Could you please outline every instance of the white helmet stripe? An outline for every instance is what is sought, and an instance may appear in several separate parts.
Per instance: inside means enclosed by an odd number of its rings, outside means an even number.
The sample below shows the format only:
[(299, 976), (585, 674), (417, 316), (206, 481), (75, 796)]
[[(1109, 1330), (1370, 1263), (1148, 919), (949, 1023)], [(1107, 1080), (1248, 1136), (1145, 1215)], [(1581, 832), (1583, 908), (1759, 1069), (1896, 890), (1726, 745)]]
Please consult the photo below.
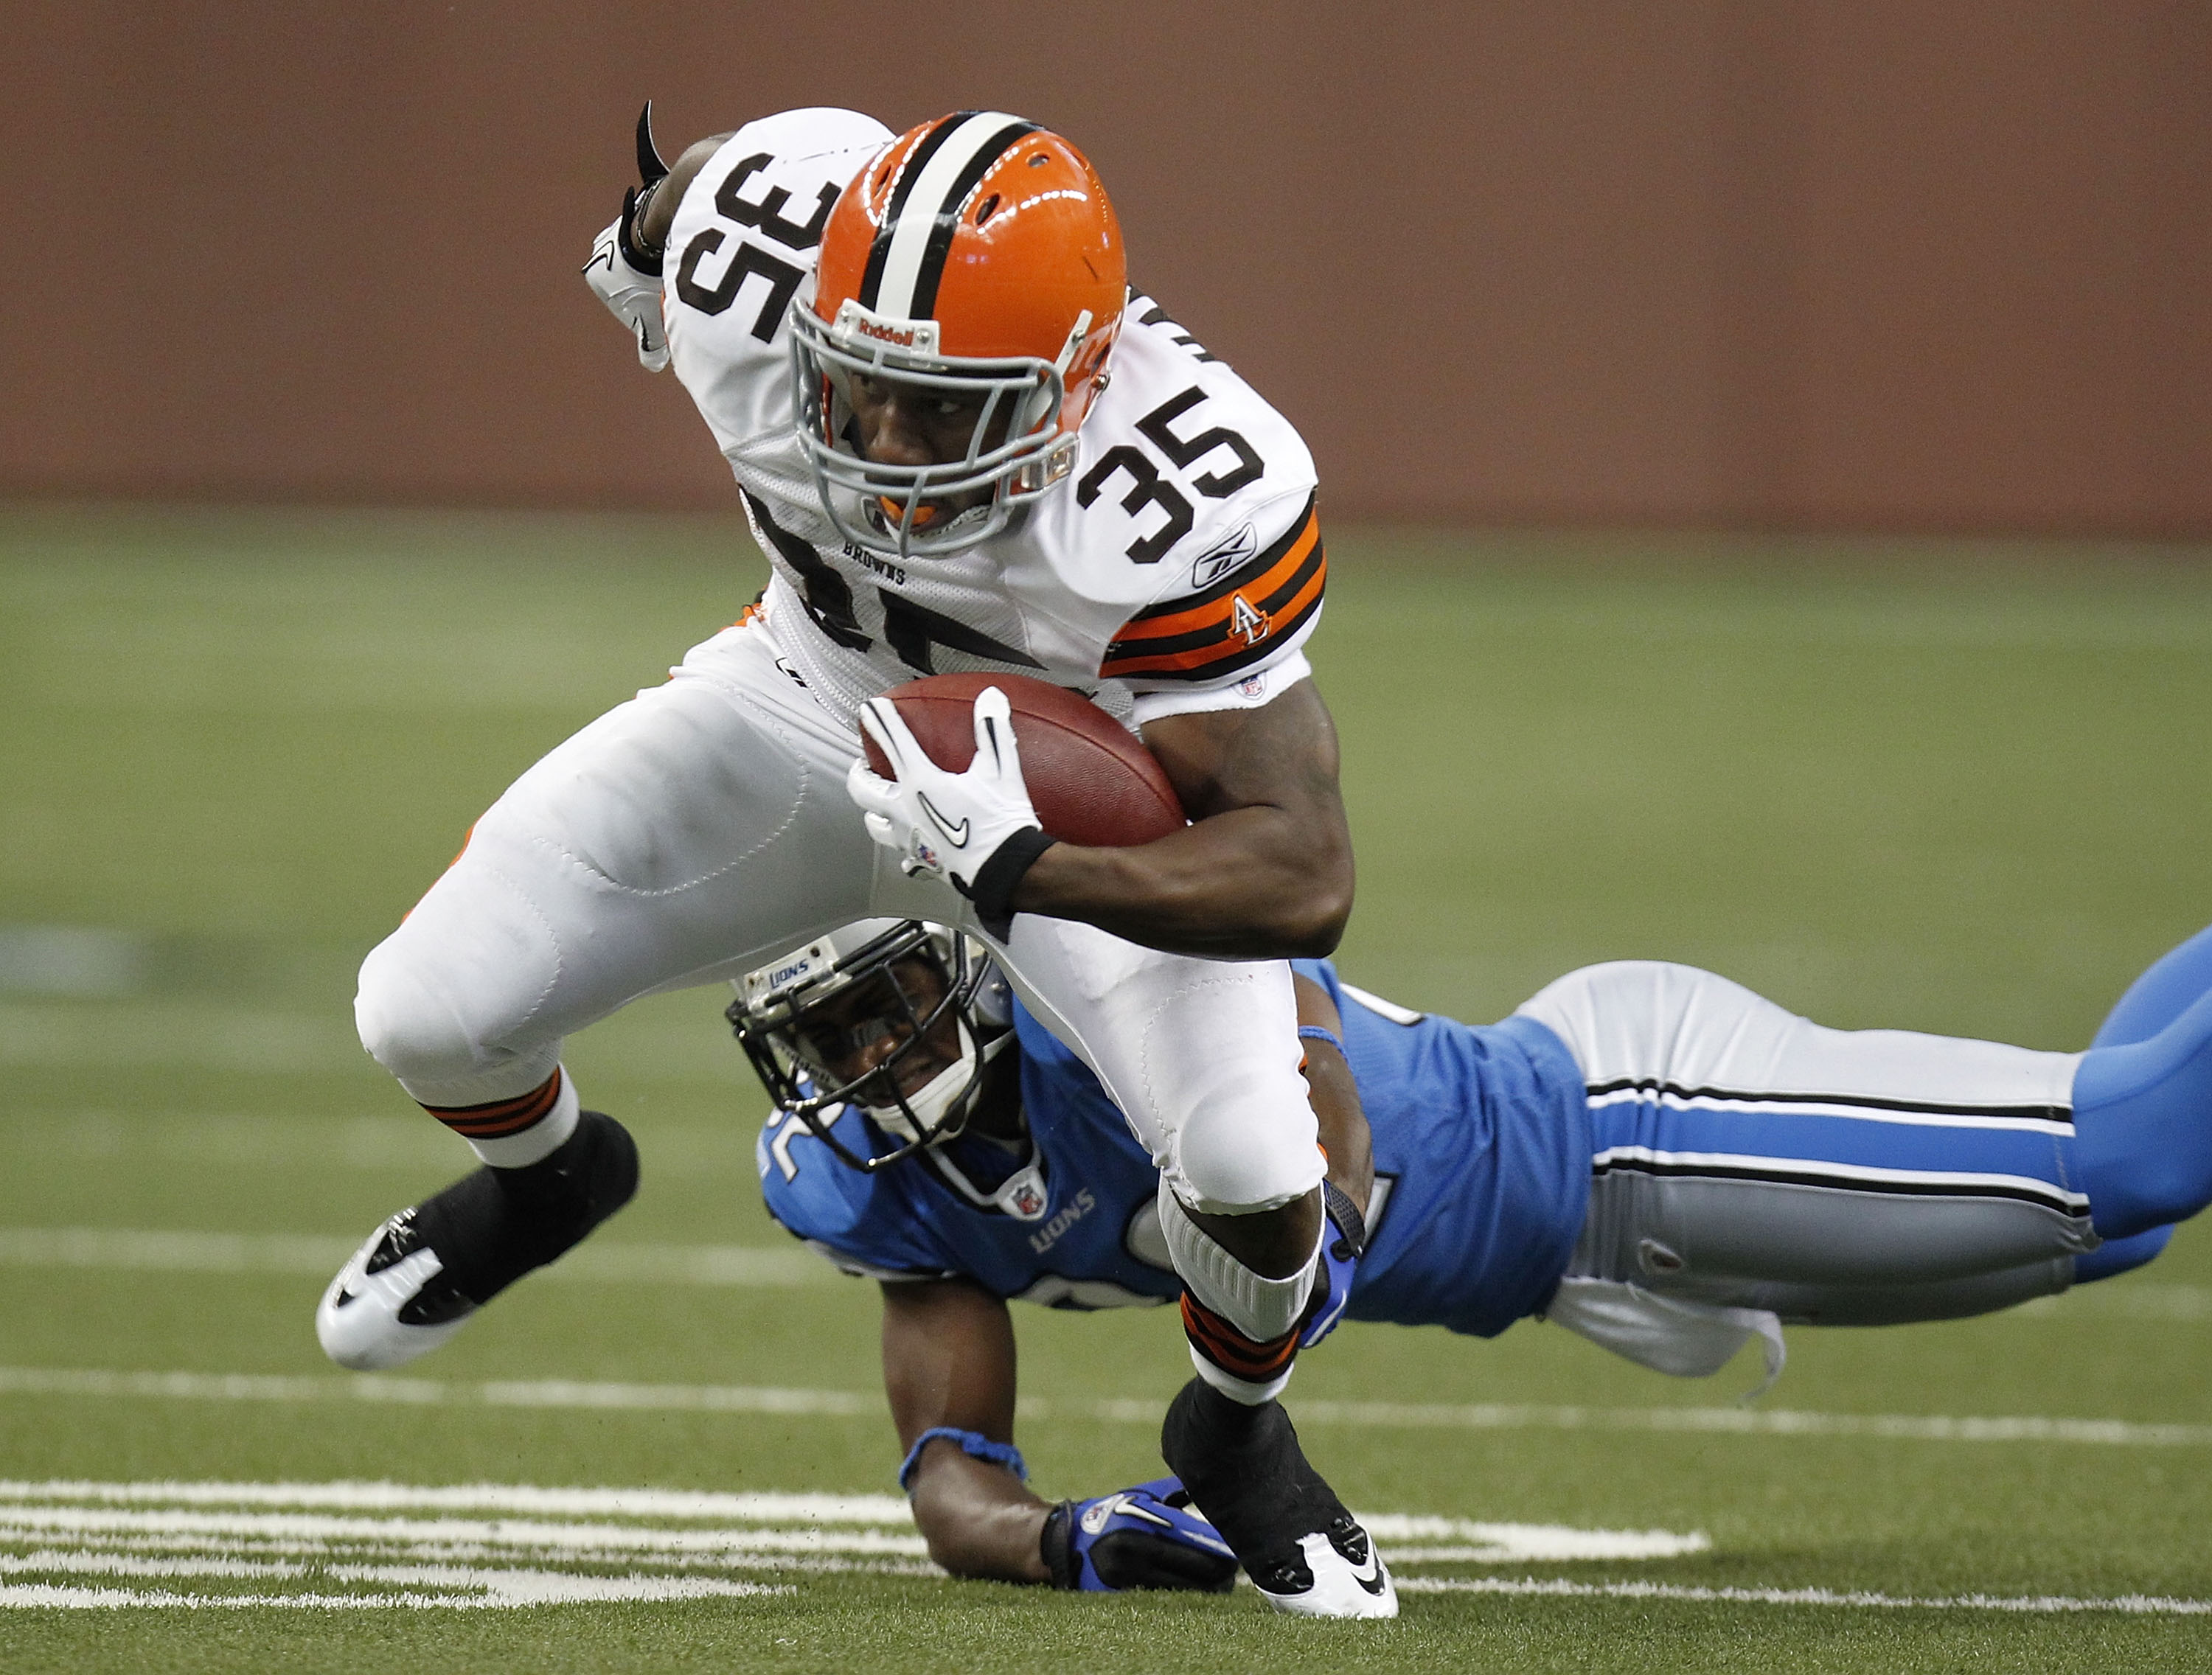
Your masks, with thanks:
[(925, 282), (926, 255), (939, 215), (959, 206), (945, 201), (957, 191), (963, 194), (1012, 140), (1007, 131), (1035, 132), (1035, 124), (1003, 112), (981, 111), (961, 118), (928, 157), (911, 190), (901, 193), (902, 204), (891, 234), (873, 310), (896, 320), (917, 318), (917, 291), (926, 291), (933, 304), (935, 286), (933, 276)]

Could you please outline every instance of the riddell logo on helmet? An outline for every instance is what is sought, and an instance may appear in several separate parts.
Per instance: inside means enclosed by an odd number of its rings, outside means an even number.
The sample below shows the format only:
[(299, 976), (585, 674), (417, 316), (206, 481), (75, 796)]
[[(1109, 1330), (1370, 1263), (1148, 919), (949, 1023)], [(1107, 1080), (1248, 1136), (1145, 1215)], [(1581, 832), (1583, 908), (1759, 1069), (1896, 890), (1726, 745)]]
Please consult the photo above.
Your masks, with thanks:
[(939, 323), (933, 319), (901, 319), (877, 314), (854, 299), (848, 298), (840, 305), (833, 331), (848, 340), (858, 339), (933, 356), (938, 353), (940, 331)]
[(860, 335), (907, 347), (913, 346), (918, 334), (915, 328), (894, 326), (872, 319), (863, 319), (855, 322), (855, 329)]

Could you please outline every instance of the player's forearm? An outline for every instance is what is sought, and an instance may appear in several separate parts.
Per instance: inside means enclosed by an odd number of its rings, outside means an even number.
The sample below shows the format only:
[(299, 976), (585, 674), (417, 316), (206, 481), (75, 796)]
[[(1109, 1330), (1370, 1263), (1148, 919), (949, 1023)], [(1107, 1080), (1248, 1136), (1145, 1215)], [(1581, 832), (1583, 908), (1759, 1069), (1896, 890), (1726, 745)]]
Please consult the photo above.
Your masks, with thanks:
[(664, 251), (679, 202), (697, 174), (723, 143), (732, 137), (732, 132), (722, 132), (696, 142), (681, 155), (666, 176), (646, 194), (636, 210), (631, 235), (641, 248), (655, 252)]
[(955, 1576), (1031, 1583), (1051, 1581), (1042, 1554), (1041, 1535), (1050, 1506), (1030, 1494), (1004, 1469), (971, 1459), (942, 1442), (928, 1448), (913, 1481), (913, 1512), (933, 1561)]
[(1321, 1144), (1328, 1160), (1328, 1178), (1364, 1211), (1369, 1201), (1374, 1183), (1370, 1135), (1350, 1071), (1341, 1055), (1324, 1044), (1308, 1041), (1306, 1073)]
[(1085, 921), (1146, 947), (1203, 956), (1261, 959), (1324, 956), (1336, 946), (1350, 913), (1353, 880), (1350, 846), (1333, 832), (1315, 833), (1279, 807), (1247, 807), (1227, 810), (1149, 845), (1118, 850), (1057, 844), (1036, 859), (1013, 894), (1016, 910)]
[[(1370, 1200), (1373, 1183), (1371, 1132), (1349, 1064), (1342, 1053), (1324, 1041), (1306, 1038), (1304, 1070), (1322, 1147), (1328, 1159), (1328, 1178), (1364, 1211)], [(1326, 989), (1302, 974), (1293, 980), (1299, 1023), (1323, 1027), (1341, 1038), (1344, 1021)]]

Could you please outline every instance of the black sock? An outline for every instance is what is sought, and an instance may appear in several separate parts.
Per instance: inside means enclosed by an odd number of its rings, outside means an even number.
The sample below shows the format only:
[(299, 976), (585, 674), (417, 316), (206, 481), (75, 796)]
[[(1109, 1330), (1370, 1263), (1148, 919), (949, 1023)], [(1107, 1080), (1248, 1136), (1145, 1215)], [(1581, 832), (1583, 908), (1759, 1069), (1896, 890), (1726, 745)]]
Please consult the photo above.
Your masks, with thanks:
[(1194, 1378), (1171, 1403), (1162, 1432), (1162, 1453), (1201, 1511), (1222, 1534), (1256, 1582), (1269, 1587), (1268, 1569), (1279, 1572), (1276, 1581), (1294, 1586), (1311, 1586), (1298, 1545), (1304, 1535), (1326, 1531), (1349, 1514), (1327, 1482), (1306, 1462), (1287, 1411), (1276, 1400), (1250, 1406), (1223, 1395), (1200, 1379)]
[(482, 1305), (526, 1272), (560, 1256), (629, 1200), (638, 1182), (638, 1161), (634, 1142), (619, 1123), (599, 1112), (581, 1112), (576, 1130), (558, 1149), (539, 1162), (516, 1168), (483, 1167), (422, 1202), (413, 1221), (419, 1239), (439, 1253), (444, 1275), (469, 1302)]

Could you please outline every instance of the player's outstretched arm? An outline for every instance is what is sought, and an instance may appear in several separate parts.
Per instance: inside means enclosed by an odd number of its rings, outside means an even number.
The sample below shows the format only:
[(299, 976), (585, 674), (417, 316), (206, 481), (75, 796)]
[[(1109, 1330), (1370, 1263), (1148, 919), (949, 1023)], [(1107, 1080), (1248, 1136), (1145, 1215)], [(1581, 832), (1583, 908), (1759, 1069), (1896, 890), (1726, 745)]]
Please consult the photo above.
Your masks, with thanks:
[(1172, 1477), (1093, 1499), (1049, 1505), (1027, 1492), (1012, 1440), (1016, 1352), (1005, 1302), (963, 1280), (886, 1284), (883, 1347), (886, 1388), (908, 1461), (901, 1475), (933, 1559), (954, 1575), (1037, 1583), (1091, 1593), (1145, 1588), (1226, 1592), (1237, 1574), (1234, 1554)]
[(1205, 956), (1245, 958), (1321, 956), (1335, 948), (1352, 909), (1354, 878), (1351, 840), (1339, 784), (1339, 752), (1334, 722), (1315, 685), (1307, 679), (1258, 708), (1171, 715), (1146, 725), (1142, 736), (1174, 785), (1194, 824), (1153, 843), (1119, 850), (1055, 844), (1037, 857), (1012, 893), (1017, 910), (1085, 921), (1147, 947)]
[[(1320, 1143), (1328, 1160), (1328, 1178), (1364, 1212), (1371, 1197), (1374, 1180), (1370, 1130), (1349, 1064), (1339, 1047), (1310, 1036), (1301, 1041), (1305, 1052), (1304, 1071), (1316, 1120)], [(1323, 1028), (1340, 1042), (1344, 1025), (1339, 1010), (1324, 986), (1300, 974), (1293, 978), (1299, 1025)]]
[[(931, 1430), (959, 1431), (1012, 1450), (1017, 1362), (1012, 1323), (1005, 1302), (963, 1279), (884, 1284), (882, 1350), (885, 1388), (902, 1450), (910, 1451)], [(970, 1452), (958, 1438), (947, 1436), (923, 1446), (907, 1480), (915, 1516), (933, 1561), (955, 1575), (1040, 1583), (1049, 1581), (1040, 1539), (1051, 1506), (1030, 1494), (1010, 1466)]]
[(581, 270), (590, 288), (635, 337), (641, 364), (652, 373), (665, 370), (670, 356), (662, 306), (663, 255), (677, 206), (698, 173), (730, 135), (714, 135), (688, 148), (672, 170), (662, 162), (652, 135), (649, 104), (640, 119), (635, 140), (641, 185), (626, 191), (617, 217), (595, 239), (592, 257)]

